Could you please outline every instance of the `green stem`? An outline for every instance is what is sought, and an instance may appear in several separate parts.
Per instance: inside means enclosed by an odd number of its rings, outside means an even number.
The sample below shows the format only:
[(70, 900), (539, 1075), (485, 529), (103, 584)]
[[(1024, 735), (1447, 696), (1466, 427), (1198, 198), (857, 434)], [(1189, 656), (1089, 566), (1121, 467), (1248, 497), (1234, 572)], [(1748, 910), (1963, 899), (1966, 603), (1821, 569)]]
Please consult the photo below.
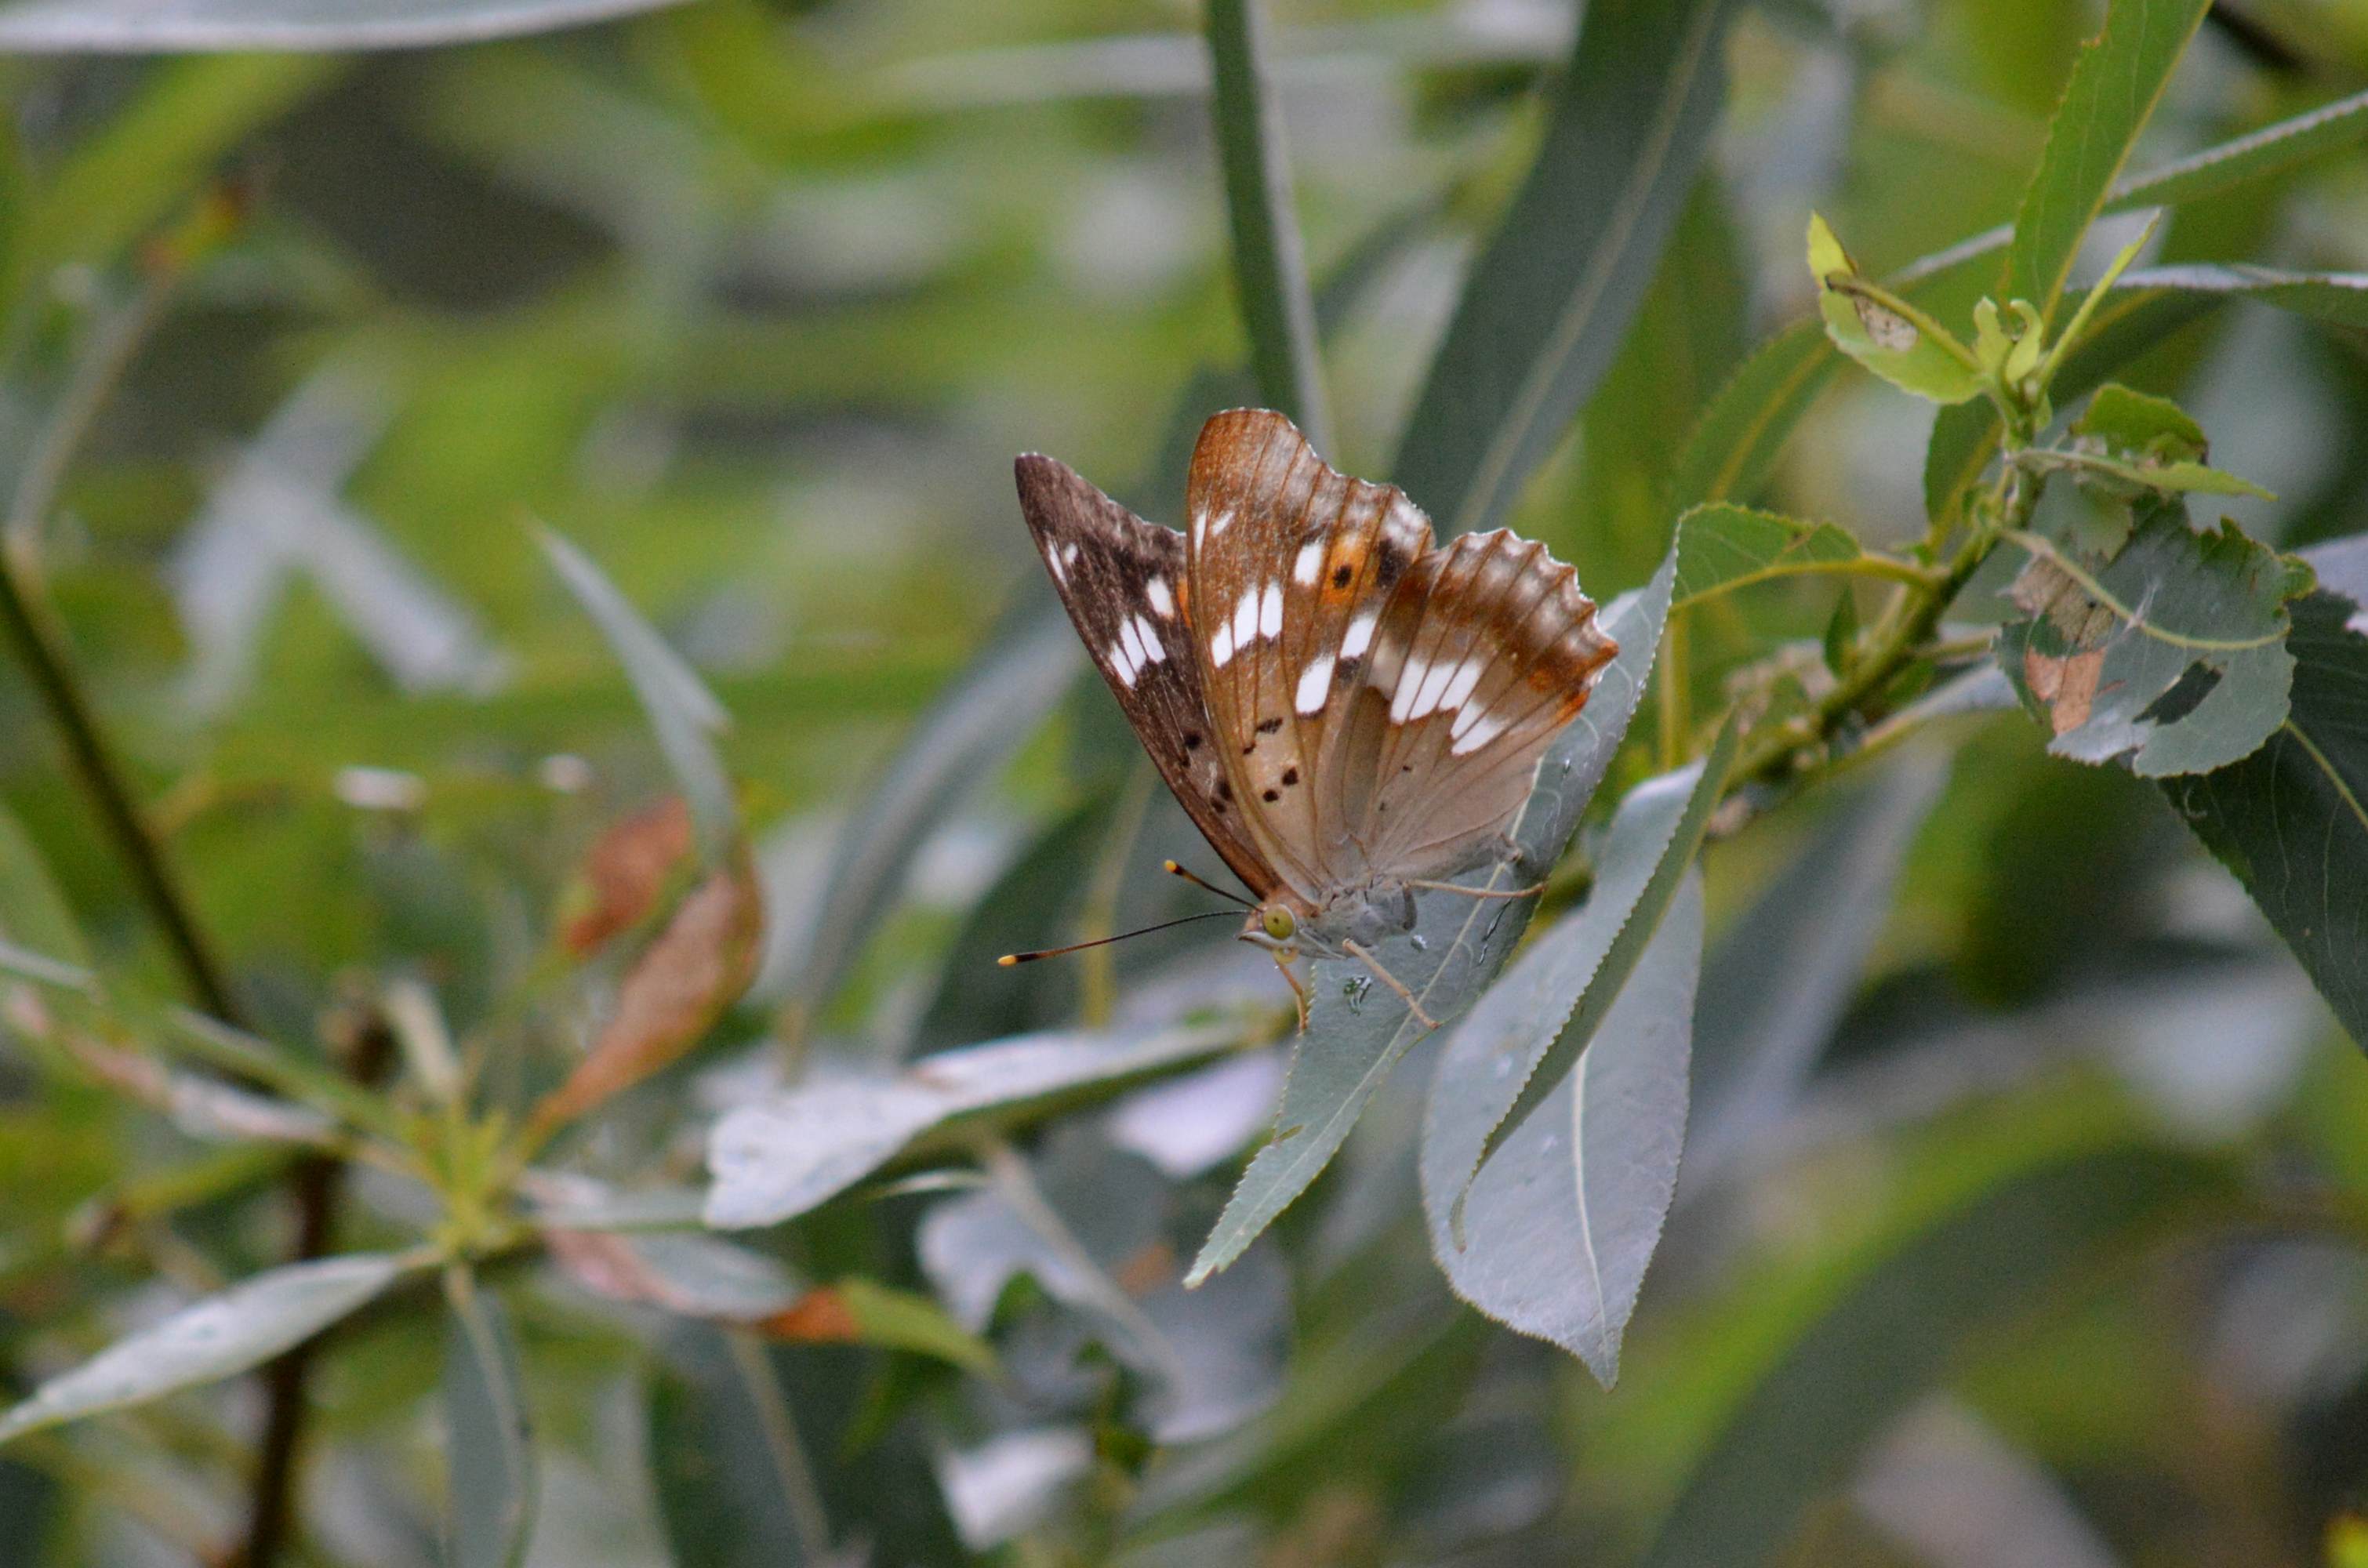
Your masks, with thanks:
[[(2020, 530), (2029, 520), (2044, 483), (2018, 463), (2020, 443), (2011, 430), (1998, 482), (1944, 568), (1921, 584), (1905, 584), (1887, 607), (1859, 658), (1811, 710), (1750, 737), (1733, 776), (1738, 780), (1770, 779), (1796, 770), (1802, 754), (1825, 743), (1850, 717), (1858, 716), (1918, 657), (1923, 656), (1945, 611), (2002, 536)], [(1941, 525), (1936, 525), (1929, 544), (1941, 545)]]
[(204, 1010), (226, 1023), (245, 1027), (224, 972), (200, 932), (159, 846), (142, 821), (123, 781), (123, 769), (100, 729), (60, 635), (24, 591), (20, 560), (11, 551), (0, 551), (0, 621), (65, 744), (72, 768), (133, 881), (134, 888), (161, 931), (191, 995)]

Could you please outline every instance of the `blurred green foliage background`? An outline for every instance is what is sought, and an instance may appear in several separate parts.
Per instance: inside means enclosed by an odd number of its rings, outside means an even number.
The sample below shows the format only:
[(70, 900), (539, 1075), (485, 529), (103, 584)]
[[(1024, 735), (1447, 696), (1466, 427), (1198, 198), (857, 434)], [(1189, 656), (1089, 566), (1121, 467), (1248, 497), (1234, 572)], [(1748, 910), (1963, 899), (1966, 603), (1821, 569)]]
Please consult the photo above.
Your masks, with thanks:
[[(595, 837), (673, 787), (629, 685), (534, 543), (537, 518), (579, 544), (713, 687), (767, 894), (766, 967), (708, 1044), (576, 1139), (567, 1163), (609, 1179), (697, 1180), (703, 1128), (792, 1059), (823, 1074), (1106, 1010), (1281, 992), (1215, 931), (1124, 949), (1116, 965), (1013, 979), (983, 959), (1076, 930), (1081, 896), (1120, 924), (1199, 906), (1150, 869), (1201, 846), (1144, 785), (1104, 695), (1078, 685), (1041, 726), (1022, 703), (960, 793), (918, 821), (890, 913), (822, 997), (799, 983), (832, 850), (924, 713), (1043, 598), (1008, 481), (1015, 452), (1053, 452), (1156, 520), (1178, 520), (1183, 453), (1202, 413), (1247, 397), (1197, 8), (1146, 1), (700, 0), (546, 36), (386, 52), (7, 57), (0, 237), (10, 281), (0, 472), (35, 475), (60, 403), (94, 394), (52, 505), (12, 509), (7, 546), (53, 610), (190, 905), (262, 1028), (314, 1041), (401, 980), (426, 983), (483, 1079), (516, 1108), (560, 1076), (616, 974), (573, 975), (550, 934)], [(598, 1299), (531, 1257), (506, 1277), (544, 1463), (529, 1562), (576, 1565), (810, 1561), (1349, 1564), (2296, 1565), (2330, 1561), (2330, 1520), (2368, 1505), (2368, 1066), (2237, 888), (2142, 780), (2047, 759), (2040, 730), (2012, 712), (1980, 720), (1948, 763), (1804, 800), (1708, 852), (1712, 945), (1697, 1032), (1767, 1030), (1803, 974), (1717, 967), (1810, 952), (1840, 897), (1884, 911), (1835, 971), (1806, 1086), (1682, 1196), (1614, 1391), (1451, 1301), (1429, 1264), (1410, 1174), (1414, 1069), (1281, 1230), (1270, 1296), (1212, 1320), (1241, 1410), (1161, 1443), (1121, 1370), (1030, 1393), (1032, 1298), (996, 1320), (1004, 1383), (905, 1347), (773, 1346), (825, 1524), (684, 1513), (719, 1488), (668, 1458), (760, 1437), (695, 1403), (718, 1346)], [(1754, 345), (1814, 306), (1797, 236), (1815, 206), (1877, 275), (2011, 217), (2092, 7), (2065, 0), (1769, 0), (1737, 16), (1713, 154), (1605, 383), (1510, 515), (1608, 602), (1662, 560), (1681, 437)], [(1565, 0), (1288, 0), (1271, 6), (1271, 64), (1321, 315), (1338, 465), (1383, 474), (1470, 256), (1527, 168), (1577, 17)], [(0, 1385), (14, 1392), (175, 1301), (279, 1261), (288, 1245), (273, 1158), (188, 1138), (148, 1110), (0, 1045)], [(2194, 411), (2221, 466), (2278, 493), (2227, 507), (2260, 538), (2293, 548), (2368, 523), (2368, 369), (2351, 335), (2237, 306), (2169, 335), (2122, 375)], [(0, 1563), (214, 1562), (238, 1539), (257, 1395), (244, 1386), (53, 1434), (0, 1457)], [(387, 1309), (355, 1321), (322, 1358), (295, 1561), (392, 1564), (441, 1561), (435, 1314)], [(2154, 166), (2368, 85), (2368, 21), (2342, 0), (2216, 6), (2133, 162)], [(166, 995), (177, 979), (24, 678), (0, 671), (0, 828), (52, 874), (89, 956)], [(1787, 447), (1765, 498), (1883, 544), (1921, 534), (1927, 411), (1855, 371), (1838, 377)], [(2155, 257), (2368, 272), (2368, 165), (2352, 150), (2175, 211)], [(915, 1251), (937, 1197), (907, 1190), (821, 1211), (764, 1244), (805, 1277), (948, 1291)], [(1080, 1226), (1141, 1191), (1134, 1258), (1195, 1246), (1228, 1185), (1218, 1159), (1138, 1188), (1054, 1131), (1030, 1149)], [(1702, 609), (1683, 676), (1708, 714), (1733, 664), (1827, 625), (1832, 585), (1781, 585)], [(955, 1462), (1053, 1412), (1098, 1445), (1049, 1469)], [(1138, 1115), (1240, 1119), (1227, 1159), (1257, 1131), (1272, 1074)], [(359, 1180), (346, 1229), (363, 1241), (399, 1225), (403, 1199)]]

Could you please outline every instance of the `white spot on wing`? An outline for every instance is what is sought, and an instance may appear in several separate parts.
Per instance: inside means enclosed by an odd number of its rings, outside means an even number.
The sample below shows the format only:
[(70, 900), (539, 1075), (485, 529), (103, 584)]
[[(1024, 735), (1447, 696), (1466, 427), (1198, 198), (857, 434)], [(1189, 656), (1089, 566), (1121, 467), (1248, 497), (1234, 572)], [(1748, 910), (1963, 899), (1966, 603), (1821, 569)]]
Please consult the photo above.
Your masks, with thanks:
[(1135, 683), (1139, 666), (1139, 662), (1126, 645), (1123, 635), (1121, 640), (1108, 651), (1111, 668), (1125, 687), (1132, 689)]
[(1171, 591), (1166, 579), (1155, 577), (1147, 583), (1146, 593), (1154, 611), (1162, 619), (1174, 619), (1175, 604)]
[(1258, 632), (1261, 637), (1270, 639), (1279, 636), (1281, 626), (1282, 600), (1281, 585), (1279, 580), (1267, 585), (1259, 610)]
[(1325, 705), (1335, 665), (1334, 656), (1326, 654), (1312, 662), (1302, 673), (1295, 693), (1295, 710), (1302, 714), (1313, 714)]
[(1323, 562), (1325, 551), (1324, 542), (1320, 540), (1304, 544), (1296, 555), (1292, 573), (1293, 581), (1303, 585), (1312, 585), (1316, 582)]
[(1405, 723), (1413, 717), (1413, 706), (1429, 669), (1428, 662), (1418, 659), (1409, 659), (1403, 665), (1395, 683), (1389, 717), (1393, 722)]
[(1212, 664), (1215, 668), (1223, 668), (1228, 664), (1235, 650), (1233, 630), (1230, 624), (1221, 624), (1210, 644)]
[(1254, 587), (1245, 591), (1236, 606), (1231, 623), (1233, 641), (1236, 646), (1245, 649), (1256, 642), (1258, 634), (1258, 591)]
[(1426, 671), (1422, 687), (1418, 693), (1412, 709), (1412, 716), (1417, 718), (1426, 717), (1441, 708), (1446, 690), (1459, 675), (1461, 665), (1441, 662), (1431, 665)]
[(1063, 545), (1056, 547), (1047, 554), (1047, 563), (1056, 583), (1065, 585), (1067, 581), (1066, 562), (1075, 550), (1075, 545)]
[(1231, 507), (1218, 513), (1209, 525), (1207, 536), (1212, 538), (1222, 535), (1233, 520), (1235, 514)]
[(1164, 661), (1167, 656), (1167, 650), (1156, 628), (1146, 619), (1137, 614), (1129, 623), (1129, 629), (1138, 637), (1142, 649), (1142, 662), (1146, 665)]
[(1363, 654), (1371, 643), (1378, 619), (1378, 610), (1368, 610), (1352, 620), (1346, 630), (1340, 645), (1339, 655), (1342, 659), (1354, 659)]
[(1466, 712), (1481, 716), (1459, 737), (1453, 738), (1450, 749), (1451, 755), (1462, 756), (1478, 749), (1497, 738), (1506, 728), (1505, 721), (1487, 714), (1484, 710), (1473, 709)]
[(1455, 710), (1463, 709), (1475, 687), (1478, 680), (1485, 669), (1485, 659), (1477, 653), (1468, 656), (1457, 670), (1439, 700), (1438, 707), (1443, 710)]

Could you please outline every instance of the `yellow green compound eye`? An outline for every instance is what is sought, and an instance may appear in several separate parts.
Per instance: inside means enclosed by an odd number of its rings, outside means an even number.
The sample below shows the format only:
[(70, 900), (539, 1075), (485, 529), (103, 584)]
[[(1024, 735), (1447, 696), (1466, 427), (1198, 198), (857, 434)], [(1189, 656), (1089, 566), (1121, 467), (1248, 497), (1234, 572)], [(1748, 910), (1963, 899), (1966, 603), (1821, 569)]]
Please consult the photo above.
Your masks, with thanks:
[(1261, 922), (1264, 931), (1272, 938), (1279, 941), (1290, 939), (1296, 932), (1296, 921), (1290, 910), (1278, 905), (1269, 905), (1262, 912)]

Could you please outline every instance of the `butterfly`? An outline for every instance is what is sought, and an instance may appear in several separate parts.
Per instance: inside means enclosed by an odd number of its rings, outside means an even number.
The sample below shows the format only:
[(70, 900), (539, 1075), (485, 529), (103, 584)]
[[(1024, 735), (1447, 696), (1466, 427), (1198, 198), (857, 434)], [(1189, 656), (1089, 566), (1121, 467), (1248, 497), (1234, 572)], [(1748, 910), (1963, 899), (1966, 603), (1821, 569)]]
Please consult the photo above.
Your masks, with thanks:
[(1055, 459), (1029, 453), (1015, 462), (1020, 509), (1075, 627), (1161, 777), (1212, 848), (1255, 896), (1240, 937), (1270, 949), (1305, 1014), (1306, 997), (1290, 965), (1301, 954), (1359, 959), (1394, 987), (1427, 1026), (1432, 1021), (1372, 957), (1372, 943), (1414, 925), (1414, 892), (1512, 851), (1507, 836), (1550, 739), (1583, 709), (1601, 670), (1618, 653), (1570, 567), (1505, 529), (1435, 545), (1430, 520), (1397, 488), (1347, 477), (1326, 464), (1288, 418), (1270, 410), (1237, 409), (1215, 415), (1201, 429), (1188, 474), (1186, 533), (1143, 520)]

